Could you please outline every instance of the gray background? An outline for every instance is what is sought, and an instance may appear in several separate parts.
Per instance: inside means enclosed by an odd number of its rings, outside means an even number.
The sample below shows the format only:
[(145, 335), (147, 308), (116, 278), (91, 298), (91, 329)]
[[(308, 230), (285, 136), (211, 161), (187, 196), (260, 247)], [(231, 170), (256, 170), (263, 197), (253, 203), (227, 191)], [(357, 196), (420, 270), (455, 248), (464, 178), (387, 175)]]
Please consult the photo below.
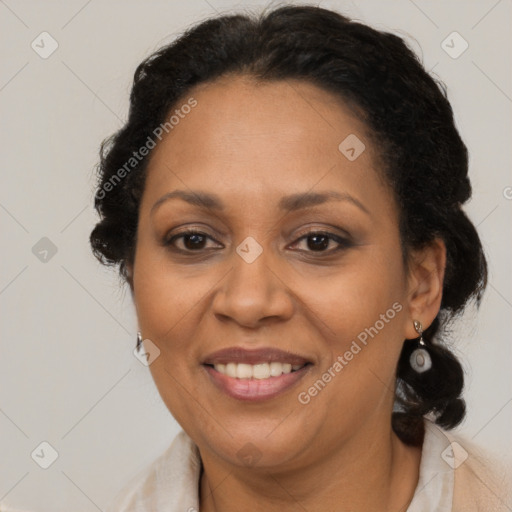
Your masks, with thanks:
[[(137, 326), (129, 291), (119, 286), (115, 273), (101, 268), (89, 252), (88, 237), (96, 219), (92, 206), (95, 167), (100, 141), (120, 127), (126, 118), (130, 86), (136, 65), (162, 44), (170, 41), (184, 28), (215, 13), (239, 9), (258, 9), (269, 3), (213, 0), (167, 1), (0, 1), (1, 66), (0, 79), (1, 136), (2, 140), (0, 210), (3, 249), (0, 276), (1, 335), (0, 380), (0, 504), (13, 509), (51, 512), (102, 510), (124, 482), (164, 451), (179, 428), (160, 400), (148, 369), (133, 356)], [(459, 431), (494, 453), (511, 453), (512, 397), (510, 332), (512, 311), (511, 240), (512, 177), (511, 172), (511, 0), (339, 1), (319, 3), (383, 29), (394, 31), (408, 39), (425, 64), (446, 83), (461, 133), (470, 150), (474, 196), (466, 209), (482, 237), (490, 261), (490, 283), (478, 317), (471, 308), (453, 333), (454, 345), (468, 372), (466, 394), (470, 413)], [(45, 471), (30, 456), (43, 440), (53, 445), (59, 456)], [(48, 31), (60, 46), (45, 60), (30, 45), (44, 31)], [(441, 45), (454, 30), (470, 45), (458, 58), (451, 58)], [(460, 50), (461, 41), (447, 39), (454, 51)], [(38, 242), (46, 236), (58, 250), (53, 256), (47, 241)]]

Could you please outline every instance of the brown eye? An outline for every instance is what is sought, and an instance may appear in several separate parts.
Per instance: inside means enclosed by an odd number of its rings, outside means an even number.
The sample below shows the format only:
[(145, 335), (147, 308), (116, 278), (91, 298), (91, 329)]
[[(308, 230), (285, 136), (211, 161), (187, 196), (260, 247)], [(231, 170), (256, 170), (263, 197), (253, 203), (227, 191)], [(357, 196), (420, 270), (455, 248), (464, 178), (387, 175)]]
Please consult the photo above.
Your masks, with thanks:
[[(296, 244), (303, 241), (307, 242), (305, 252), (312, 252), (329, 254), (351, 246), (351, 244), (348, 240), (329, 232), (310, 232), (297, 240)], [(332, 243), (334, 241), (334, 248), (327, 250)]]
[(206, 240), (204, 236), (196, 233), (185, 235), (183, 237), (183, 243), (186, 248), (191, 250), (198, 249), (203, 249)]
[[(205, 249), (208, 240), (213, 240), (212, 238), (204, 233), (196, 231), (187, 231), (175, 235), (166, 240), (164, 243), (167, 246), (171, 246), (175, 248), (179, 251), (186, 252), (196, 252)], [(181, 239), (181, 248), (176, 242)]]
[(328, 236), (324, 235), (320, 235), (314, 234), (316, 235), (311, 235), (307, 237), (308, 244), (308, 248), (314, 251), (323, 250), (328, 248), (330, 240), (331, 240)]

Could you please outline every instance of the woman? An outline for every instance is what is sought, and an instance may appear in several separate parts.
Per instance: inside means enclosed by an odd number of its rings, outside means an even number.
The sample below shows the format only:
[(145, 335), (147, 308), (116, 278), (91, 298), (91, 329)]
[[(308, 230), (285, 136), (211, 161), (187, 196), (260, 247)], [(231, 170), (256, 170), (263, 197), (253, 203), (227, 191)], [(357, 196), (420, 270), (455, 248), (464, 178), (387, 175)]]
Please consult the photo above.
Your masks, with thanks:
[(135, 73), (128, 123), (103, 146), (96, 203), (101, 219), (90, 236), (94, 252), (105, 264), (118, 264), (132, 291), (140, 329), (138, 342), (165, 404), (183, 429), (165, 454), (128, 485), (111, 510), (222, 511), (241, 510), (426, 511), (508, 510), (511, 506), (503, 472), (492, 468), (472, 445), (447, 433), (465, 417), (462, 365), (443, 344), (442, 329), (473, 297), (479, 302), (487, 281), (487, 265), (477, 232), (461, 208), (471, 195), (466, 148), (459, 135), (444, 91), (426, 72), (402, 40), (319, 7), (279, 7), (258, 18), (240, 15), (220, 16), (197, 25), (143, 62)]

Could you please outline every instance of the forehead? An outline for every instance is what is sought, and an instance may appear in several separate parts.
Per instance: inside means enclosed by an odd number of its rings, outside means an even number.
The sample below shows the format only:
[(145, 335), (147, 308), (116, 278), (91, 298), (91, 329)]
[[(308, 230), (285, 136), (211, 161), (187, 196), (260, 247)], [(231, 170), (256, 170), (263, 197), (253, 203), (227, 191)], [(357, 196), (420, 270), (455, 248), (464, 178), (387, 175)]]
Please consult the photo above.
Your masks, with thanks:
[[(198, 104), (182, 116), (152, 152), (146, 184), (147, 195), (156, 200), (156, 195), (184, 188), (216, 191), (229, 201), (238, 202), (241, 206), (249, 199), (278, 201), (280, 196), (316, 189), (329, 189), (362, 197), (366, 196), (371, 203), (382, 197), (385, 187), (378, 169), (378, 154), (368, 136), (366, 127), (339, 98), (307, 82), (296, 80), (257, 82), (249, 77), (231, 76), (195, 87), (174, 106), (173, 112), (192, 97)], [(347, 157), (345, 140), (361, 152), (355, 159)]]

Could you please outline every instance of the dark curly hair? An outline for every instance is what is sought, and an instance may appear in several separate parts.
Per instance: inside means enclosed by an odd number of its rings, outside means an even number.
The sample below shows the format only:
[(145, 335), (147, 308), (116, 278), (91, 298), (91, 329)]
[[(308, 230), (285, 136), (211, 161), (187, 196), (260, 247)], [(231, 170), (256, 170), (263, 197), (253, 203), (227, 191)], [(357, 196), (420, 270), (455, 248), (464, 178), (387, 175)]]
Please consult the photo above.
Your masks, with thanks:
[(414, 343), (405, 343), (397, 367), (395, 410), (392, 414), (392, 425), (398, 436), (407, 444), (420, 445), (423, 439), (423, 416), (430, 413), (439, 425), (449, 429), (459, 424), (465, 414), (465, 404), (461, 396), (464, 381), (462, 366), (448, 348), (440, 343), (441, 330), (462, 311), (471, 298), (479, 305), (487, 282), (487, 263), (478, 234), (461, 207), (471, 196), (467, 150), (456, 128), (445, 87), (427, 73), (415, 55), (401, 38), (354, 21), (332, 11), (313, 6), (284, 6), (258, 15), (223, 15), (209, 19), (189, 29), (178, 39), (154, 53), (137, 67), (130, 99), (129, 117), (124, 127), (102, 143), (95, 203), (100, 219), (89, 237), (93, 252), (103, 264), (119, 266), (120, 275), (132, 284), (126, 268), (133, 263), (140, 200), (143, 192), (148, 156), (140, 157), (130, 170), (125, 164), (154, 137), (155, 127), (165, 122), (171, 112), (195, 85), (212, 81), (222, 76), (245, 75), (261, 81), (296, 79), (307, 81), (335, 95), (356, 111), (366, 125), (379, 152), (382, 174), (394, 193), (399, 209), (399, 227), (405, 267), (411, 250), (424, 247), (439, 236), (448, 249), (440, 313), (423, 334), (433, 360), (432, 368), (421, 374), (413, 372), (408, 361)]

